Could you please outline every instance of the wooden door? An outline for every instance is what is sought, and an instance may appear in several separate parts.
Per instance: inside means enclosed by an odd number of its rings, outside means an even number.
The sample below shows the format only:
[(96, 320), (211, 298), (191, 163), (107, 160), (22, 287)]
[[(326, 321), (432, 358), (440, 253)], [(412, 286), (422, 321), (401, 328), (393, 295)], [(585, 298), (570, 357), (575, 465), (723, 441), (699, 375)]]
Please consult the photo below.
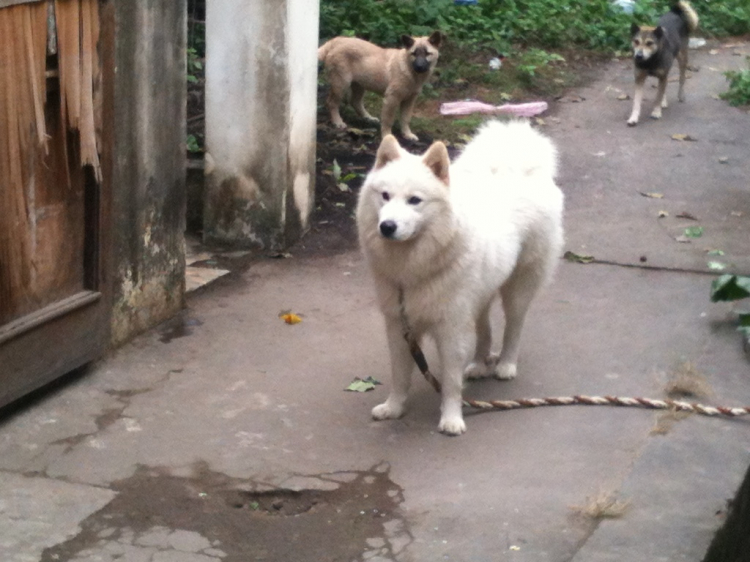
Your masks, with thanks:
[(108, 253), (106, 228), (109, 222), (107, 167), (100, 159), (105, 152), (103, 129), (107, 114), (100, 62), (108, 56), (100, 40), (100, 18), (98, 0), (63, 0), (17, 3), (3, 8), (0, 0), (0, 209), (0, 407), (101, 355), (109, 342), (110, 294), (105, 273)]

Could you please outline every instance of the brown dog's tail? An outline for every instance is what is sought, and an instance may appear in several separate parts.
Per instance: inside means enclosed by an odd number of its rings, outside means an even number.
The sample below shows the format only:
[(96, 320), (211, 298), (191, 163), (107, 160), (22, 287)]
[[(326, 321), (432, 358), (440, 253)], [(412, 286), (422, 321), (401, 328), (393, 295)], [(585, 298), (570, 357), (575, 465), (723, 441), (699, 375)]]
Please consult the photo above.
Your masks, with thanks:
[(699, 22), (698, 14), (687, 0), (679, 0), (673, 5), (672, 10), (678, 14), (685, 22), (690, 33), (697, 29)]

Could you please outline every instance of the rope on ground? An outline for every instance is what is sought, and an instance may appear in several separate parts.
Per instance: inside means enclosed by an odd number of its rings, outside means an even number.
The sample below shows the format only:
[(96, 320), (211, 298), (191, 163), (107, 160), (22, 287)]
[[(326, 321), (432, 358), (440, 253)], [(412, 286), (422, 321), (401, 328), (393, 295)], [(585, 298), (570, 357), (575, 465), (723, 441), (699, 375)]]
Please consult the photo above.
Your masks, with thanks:
[(728, 407), (714, 406), (669, 399), (657, 400), (639, 397), (593, 396), (575, 395), (577, 396), (538, 398), (515, 400), (495, 400), (487, 401), (467, 399), (463, 399), (463, 405), (470, 408), (487, 411), (492, 410), (500, 411), (549, 406), (578, 405), (600, 405), (643, 408), (661, 410), (670, 410), (694, 413), (707, 416), (717, 416), (738, 417), (750, 414), (750, 407)]

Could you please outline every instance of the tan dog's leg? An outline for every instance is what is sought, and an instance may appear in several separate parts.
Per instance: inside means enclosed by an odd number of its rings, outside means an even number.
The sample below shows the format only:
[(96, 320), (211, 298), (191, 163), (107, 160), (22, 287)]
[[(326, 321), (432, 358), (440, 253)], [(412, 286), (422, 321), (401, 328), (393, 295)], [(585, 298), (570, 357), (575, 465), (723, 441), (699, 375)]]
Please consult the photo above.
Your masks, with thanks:
[(398, 97), (388, 92), (386, 92), (383, 102), (381, 114), (381, 139), (392, 133), (392, 128), (395, 121), (396, 112), (398, 108)]
[(340, 75), (331, 68), (328, 73), (329, 90), (326, 102), (326, 106), (329, 111), (332, 124), (339, 129), (348, 127), (341, 117), (339, 109), (350, 80)]
[(667, 107), (666, 96), (665, 92), (668, 80), (666, 72), (664, 75), (659, 77), (656, 99), (655, 104), (650, 117), (654, 119), (660, 119), (662, 116), (662, 108)]
[(365, 93), (365, 89), (354, 81), (351, 85), (351, 104), (358, 115), (362, 118), (374, 123), (378, 123), (379, 122), (378, 118), (371, 115), (365, 108), (363, 102), (363, 98)]
[(688, 63), (688, 52), (687, 48), (684, 48), (679, 51), (678, 56), (679, 71), (680, 73), (679, 79), (678, 102), (685, 102), (684, 87), (686, 78), (686, 74)]
[(628, 126), (633, 126), (637, 125), (640, 115), (643, 93), (643, 87), (647, 75), (644, 73), (637, 72), (635, 79), (635, 89), (633, 106), (631, 114), (627, 122)]
[(416, 94), (403, 100), (400, 105), (400, 119), (401, 131), (404, 138), (411, 141), (419, 141), (418, 137), (410, 129), (409, 125), (417, 96)]

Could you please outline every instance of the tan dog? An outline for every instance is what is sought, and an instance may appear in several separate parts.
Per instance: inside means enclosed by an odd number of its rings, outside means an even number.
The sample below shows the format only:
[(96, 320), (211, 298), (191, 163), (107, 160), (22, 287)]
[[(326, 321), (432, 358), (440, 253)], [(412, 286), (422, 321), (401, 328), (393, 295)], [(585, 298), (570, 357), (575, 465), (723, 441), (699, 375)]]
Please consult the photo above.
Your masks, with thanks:
[(441, 32), (435, 31), (428, 37), (401, 36), (404, 49), (384, 49), (361, 39), (345, 37), (335, 37), (318, 48), (318, 60), (324, 63), (330, 87), (326, 103), (333, 125), (339, 128), (347, 127), (339, 112), (339, 107), (348, 88), (351, 87), (351, 105), (360, 117), (375, 122), (379, 121), (367, 112), (363, 104), (364, 91), (372, 91), (384, 96), (381, 118), (381, 136), (390, 135), (397, 109), (400, 109), (401, 132), (404, 138), (414, 141), (419, 139), (410, 129), (409, 125), (417, 95), (434, 70), (439, 54), (439, 48), (445, 37)]
[(651, 114), (653, 119), (661, 119), (662, 109), (668, 106), (665, 93), (669, 72), (676, 57), (679, 67), (679, 82), (678, 101), (685, 102), (684, 87), (688, 62), (688, 44), (689, 34), (697, 28), (699, 21), (698, 16), (687, 0), (681, 0), (674, 3), (670, 11), (661, 17), (657, 27), (642, 27), (632, 23), (631, 32), (635, 70), (635, 92), (632, 112), (627, 122), (628, 126), (636, 126), (640, 116), (644, 82), (648, 76), (658, 77), (658, 88), (654, 107)]

